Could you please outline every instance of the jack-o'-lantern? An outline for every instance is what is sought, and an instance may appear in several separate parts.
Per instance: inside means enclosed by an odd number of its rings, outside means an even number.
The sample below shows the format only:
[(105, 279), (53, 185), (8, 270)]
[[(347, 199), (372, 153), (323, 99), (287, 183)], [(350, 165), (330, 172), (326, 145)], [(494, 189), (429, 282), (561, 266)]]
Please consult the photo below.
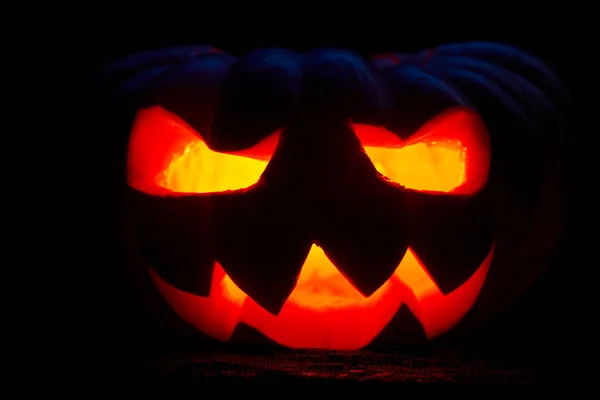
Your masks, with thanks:
[(540, 271), (559, 229), (562, 203), (554, 150), (562, 129), (562, 88), (552, 73), (534, 57), (508, 46), (482, 43), (443, 46), (416, 54), (383, 54), (368, 60), (348, 50), (322, 49), (300, 54), (284, 49), (258, 49), (238, 58), (205, 46), (159, 50), (127, 58), (113, 65), (112, 74), (122, 78), (116, 95), (132, 99), (137, 108), (127, 151), (128, 221), (136, 251), (157, 291), (181, 319), (203, 334), (227, 343), (243, 325), (284, 346), (298, 348), (358, 349), (382, 343), (392, 345), (430, 340), (453, 328), (466, 316), (487, 314), (520, 294)]

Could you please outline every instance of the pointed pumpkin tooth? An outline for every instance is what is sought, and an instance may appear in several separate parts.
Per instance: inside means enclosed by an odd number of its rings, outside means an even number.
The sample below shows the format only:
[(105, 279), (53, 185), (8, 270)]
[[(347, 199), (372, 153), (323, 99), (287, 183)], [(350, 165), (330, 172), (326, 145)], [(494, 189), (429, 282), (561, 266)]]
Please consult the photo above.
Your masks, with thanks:
[(313, 230), (316, 243), (320, 246), (331, 261), (363, 296), (370, 296), (389, 279), (397, 268), (408, 248), (408, 240), (406, 223), (407, 219), (403, 206), (400, 189), (379, 180), (373, 180), (364, 184), (363, 190), (341, 200), (321, 203), (319, 215), (313, 222)]
[(274, 231), (272, 235), (265, 237), (258, 237), (250, 232), (238, 229), (232, 229), (230, 233), (222, 236), (220, 250), (217, 256), (222, 267), (236, 285), (253, 300), (273, 315), (278, 315), (296, 285), (302, 266), (310, 248), (310, 243), (302, 240), (294, 235), (289, 235), (287, 231)]
[(216, 259), (235, 284), (253, 300), (270, 313), (277, 315), (296, 285), (302, 267), (310, 249), (311, 244), (302, 221), (284, 198), (275, 198), (259, 189), (254, 189), (245, 193), (244, 197), (230, 197), (216, 203), (213, 211), (216, 219), (215, 230)]
[(177, 197), (168, 197), (149, 195), (132, 189), (130, 195), (132, 205), (129, 217), (132, 224), (139, 248), (148, 264), (164, 281), (181, 290), (201, 296), (209, 296), (214, 265), (214, 256), (211, 246), (211, 227), (209, 211), (210, 198), (192, 195)]
[(365, 347), (365, 350), (376, 351), (398, 349), (408, 346), (412, 346), (425, 345), (428, 341), (428, 337), (422, 324), (406, 304), (403, 304), (383, 330), (377, 336), (370, 344)]
[(407, 191), (407, 207), (410, 211), (411, 222), (410, 227), (411, 248), (420, 260), (442, 292), (446, 295), (459, 287), (471, 277), (486, 258), (493, 244), (495, 227), (488, 188), (473, 196), (427, 193)]
[(285, 349), (285, 347), (275, 342), (256, 329), (240, 321), (236, 326), (228, 343), (233, 345), (248, 346), (252, 346), (253, 349), (259, 349), (262, 351), (281, 351)]

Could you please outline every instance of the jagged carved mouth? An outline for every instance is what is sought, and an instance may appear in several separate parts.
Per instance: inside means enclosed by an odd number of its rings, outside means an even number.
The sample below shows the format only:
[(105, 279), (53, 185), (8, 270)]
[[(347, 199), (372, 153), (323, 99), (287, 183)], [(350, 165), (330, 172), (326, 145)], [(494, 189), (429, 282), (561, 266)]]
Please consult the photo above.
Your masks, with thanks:
[[(198, 133), (179, 117), (157, 106), (139, 112), (132, 130), (128, 158), (128, 184), (133, 190), (136, 229), (150, 265), (150, 275), (161, 294), (181, 318), (203, 333), (223, 341), (230, 340), (238, 324), (247, 324), (283, 346), (300, 348), (359, 349), (371, 343), (396, 316), (408, 308), (430, 340), (458, 324), (477, 299), (491, 263), (494, 233), (484, 188), (489, 168), (489, 141), (485, 126), (477, 114), (464, 108), (450, 108), (426, 123), (406, 141), (380, 127), (346, 123), (326, 128), (325, 137), (336, 137), (333, 141), (319, 142), (309, 164), (285, 161), (295, 157), (294, 141), (279, 141), (280, 135), (305, 141), (302, 131), (275, 132), (247, 150), (229, 153), (212, 150)], [(282, 189), (298, 175), (306, 178), (297, 195), (282, 197)], [(284, 304), (268, 304), (269, 291), (288, 294)], [(239, 286), (249, 285), (243, 292), (214, 260), (221, 260)], [(386, 252), (386, 262), (370, 265), (368, 260)], [(308, 186), (308, 177), (325, 175)], [(316, 203), (321, 207), (317, 218), (312, 213)], [(324, 253), (312, 240), (326, 248), (331, 260)], [(374, 230), (386, 233), (379, 235), (365, 234)], [(425, 265), (415, 256), (428, 257)], [(300, 257), (307, 257), (300, 269)]]
[(392, 276), (371, 296), (365, 297), (343, 276), (327, 257), (321, 248), (313, 244), (301, 271), (297, 284), (277, 316), (269, 313), (235, 285), (219, 264), (215, 263), (210, 296), (202, 297), (179, 290), (165, 281), (149, 266), (149, 272), (154, 283), (163, 297), (181, 318), (200, 331), (216, 339), (224, 341), (229, 340), (238, 323), (247, 324), (281, 345), (296, 348), (322, 348), (342, 350), (356, 350), (368, 345), (386, 326), (403, 304), (407, 305), (413, 314), (420, 322), (428, 338), (432, 339), (456, 325), (473, 305), (479, 294), (488, 272), (493, 255), (493, 247), (473, 275), (454, 291), (444, 295), (410, 248)]

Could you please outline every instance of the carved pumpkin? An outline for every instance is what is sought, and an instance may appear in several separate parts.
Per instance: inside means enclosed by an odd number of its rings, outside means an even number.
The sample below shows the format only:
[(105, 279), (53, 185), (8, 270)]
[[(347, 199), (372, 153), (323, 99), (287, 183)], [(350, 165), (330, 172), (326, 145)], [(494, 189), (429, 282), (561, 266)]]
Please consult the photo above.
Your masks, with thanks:
[(138, 252), (156, 289), (178, 316), (199, 331), (219, 341), (231, 341), (245, 325), (283, 346), (302, 348), (358, 349), (379, 344), (392, 345), (430, 340), (453, 328), (467, 315), (483, 315), (513, 300), (538, 275), (560, 226), (561, 199), (552, 150), (561, 132), (562, 89), (557, 79), (536, 59), (511, 47), (483, 42), (444, 46), (416, 54), (384, 54), (368, 60), (348, 50), (322, 49), (300, 54), (284, 49), (258, 49), (238, 58), (205, 46), (161, 50), (132, 56), (114, 64), (110, 73), (122, 80), (115, 93), (138, 108), (129, 139), (127, 166), (129, 225)]

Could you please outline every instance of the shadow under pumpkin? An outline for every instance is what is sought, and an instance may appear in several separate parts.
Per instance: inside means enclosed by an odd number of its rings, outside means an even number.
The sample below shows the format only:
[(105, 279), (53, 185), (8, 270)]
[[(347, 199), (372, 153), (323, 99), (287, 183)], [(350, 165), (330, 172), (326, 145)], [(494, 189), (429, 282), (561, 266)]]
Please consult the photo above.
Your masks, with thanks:
[[(131, 187), (136, 228), (151, 278), (162, 296), (182, 319), (209, 336), (222, 341), (234, 340), (244, 324), (286, 347), (352, 350), (377, 345), (378, 339), (392, 334), (386, 341), (412, 343), (434, 338), (455, 326), (475, 303), (487, 275), (494, 252), (489, 220), (481, 218), (486, 202), (485, 186), (489, 167), (489, 140), (484, 125), (475, 112), (456, 106), (441, 113), (405, 140), (384, 129), (368, 125), (324, 122), (275, 132), (258, 144), (240, 152), (218, 152), (210, 149), (200, 134), (178, 116), (156, 105), (139, 111), (132, 131), (128, 157), (128, 180)], [(483, 229), (472, 233), (470, 242), (483, 251), (459, 250), (459, 259), (470, 268), (466, 272), (431, 273), (428, 262), (419, 258), (419, 237), (435, 236), (436, 224), (453, 225), (446, 215), (456, 218), (479, 219)], [(325, 140), (312, 140), (309, 148), (296, 137), (310, 137), (306, 129), (317, 130)], [(446, 236), (447, 245), (461, 246), (465, 234), (454, 239)], [(357, 233), (358, 245), (344, 239), (347, 232)], [(350, 258), (364, 261), (354, 269)], [(431, 266), (437, 272), (435, 259)], [(451, 273), (457, 278), (445, 278)]]

